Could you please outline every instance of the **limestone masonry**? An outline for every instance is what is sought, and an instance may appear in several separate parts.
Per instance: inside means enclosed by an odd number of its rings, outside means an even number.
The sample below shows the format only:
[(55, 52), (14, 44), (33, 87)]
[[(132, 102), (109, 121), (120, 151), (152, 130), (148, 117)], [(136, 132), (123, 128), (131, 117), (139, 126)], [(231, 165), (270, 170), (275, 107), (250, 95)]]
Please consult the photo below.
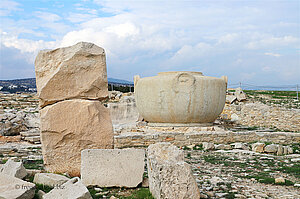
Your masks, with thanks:
[(113, 132), (110, 114), (107, 108), (102, 105), (101, 100), (106, 99), (108, 96), (105, 54), (103, 49), (93, 44), (82, 42), (73, 46), (54, 50), (41, 51), (38, 55), (35, 62), (37, 88), (40, 105), (41, 131), (41, 137), (43, 157), (46, 170), (50, 172), (68, 173), (72, 176), (80, 176), (80, 158), (81, 150), (89, 148), (101, 148), (108, 149), (113, 147)]

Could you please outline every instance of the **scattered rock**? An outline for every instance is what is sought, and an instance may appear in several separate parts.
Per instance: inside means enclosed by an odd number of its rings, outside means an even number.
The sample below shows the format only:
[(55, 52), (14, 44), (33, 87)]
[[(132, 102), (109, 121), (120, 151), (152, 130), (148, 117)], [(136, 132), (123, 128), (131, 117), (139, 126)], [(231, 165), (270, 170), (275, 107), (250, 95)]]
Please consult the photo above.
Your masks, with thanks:
[(22, 179), (27, 175), (27, 172), (25, 168), (22, 163), (23, 162), (16, 162), (12, 159), (9, 159), (2, 167), (0, 170), (1, 173), (14, 177)]
[(28, 182), (22, 180), (18, 178), (4, 174), (5, 173), (0, 173), (0, 198), (7, 199), (31, 199), (34, 197), (35, 191), (35, 184)]
[(235, 121), (235, 122), (240, 120), (239, 116), (237, 114), (233, 113), (231, 116), (231, 121)]
[(300, 158), (294, 158), (290, 160), (292, 161), (290, 162), (300, 162)]
[(204, 150), (213, 150), (214, 148), (214, 144), (212, 143), (207, 142), (203, 142), (202, 145)]
[(218, 145), (214, 145), (214, 148), (218, 150), (228, 150), (232, 149), (230, 145), (220, 144), (216, 144)]
[(142, 182), (143, 178), (144, 169), (145, 163), (144, 161), (145, 157), (145, 151), (142, 149), (135, 149), (132, 148), (128, 149), (87, 149), (82, 151), (81, 160), (81, 178), (83, 183), (87, 186), (92, 185), (96, 185), (102, 187), (136, 187)]
[(36, 174), (35, 174), (33, 182), (39, 184), (46, 185), (51, 187), (55, 187), (60, 185), (68, 181), (70, 179), (62, 175), (51, 173), (38, 173)]
[(158, 199), (165, 198), (176, 198), (180, 199), (187, 198), (200, 198), (200, 193), (193, 175), (191, 171), (190, 165), (184, 162), (184, 156), (183, 151), (179, 150), (176, 146), (172, 145), (169, 143), (156, 143), (158, 144), (153, 144), (148, 147), (147, 163), (148, 167), (149, 185), (150, 190), (153, 196)]
[(269, 153), (277, 153), (278, 147), (279, 146), (275, 144), (271, 144), (266, 146), (265, 145), (264, 152)]
[(226, 103), (227, 103), (231, 104), (237, 99), (236, 96), (232, 95), (226, 95)]
[(262, 153), (264, 152), (265, 143), (256, 143), (252, 144), (251, 148), (252, 146), (252, 151)]
[(92, 197), (89, 192), (87, 188), (82, 184), (81, 180), (77, 177), (71, 179), (57, 188), (52, 189), (51, 191), (43, 196), (43, 199), (50, 199), (63, 198), (82, 199), (92, 199)]
[(230, 145), (235, 149), (249, 150), (249, 148), (246, 144), (242, 143), (234, 143)]
[(276, 184), (281, 183), (285, 183), (285, 179), (281, 177), (277, 178), (275, 178), (275, 182)]
[(235, 90), (235, 95), (236, 97), (239, 102), (242, 101), (246, 100), (247, 98), (246, 99), (246, 94), (243, 92), (242, 87), (241, 89), (240, 87)]
[(39, 198), (40, 199), (44, 198), (43, 197), (46, 193), (44, 191), (40, 190), (38, 190), (37, 194)]
[(149, 187), (149, 178), (145, 177), (144, 176), (142, 183), (142, 187), (147, 188)]
[(277, 154), (278, 155), (283, 155), (284, 150), (282, 145), (278, 145)]

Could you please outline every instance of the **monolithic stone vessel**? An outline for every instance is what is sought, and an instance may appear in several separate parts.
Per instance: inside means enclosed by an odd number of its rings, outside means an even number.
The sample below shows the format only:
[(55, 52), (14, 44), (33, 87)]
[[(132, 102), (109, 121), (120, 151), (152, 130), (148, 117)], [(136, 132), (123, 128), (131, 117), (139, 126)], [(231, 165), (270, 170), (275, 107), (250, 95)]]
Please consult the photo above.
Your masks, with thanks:
[(227, 77), (223, 76), (220, 78), (204, 76), (201, 72), (160, 72), (158, 76), (142, 78), (136, 75), (134, 79), (135, 87), (135, 92), (136, 104), (140, 114), (150, 125), (157, 126), (199, 126), (211, 124), (218, 116), (222, 111), (225, 104), (227, 83)]

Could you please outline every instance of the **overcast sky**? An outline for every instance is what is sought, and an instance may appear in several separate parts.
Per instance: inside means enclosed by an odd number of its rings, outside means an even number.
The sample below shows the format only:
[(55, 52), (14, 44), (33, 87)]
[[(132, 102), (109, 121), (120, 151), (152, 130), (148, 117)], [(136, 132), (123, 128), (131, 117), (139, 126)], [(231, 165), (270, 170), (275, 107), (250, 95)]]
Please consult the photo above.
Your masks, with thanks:
[(205, 1), (197, 0), (151, 0), (135, 1), (69, 0), (0, 0), (1, 34), (1, 52), (0, 79), (8, 79), (34, 77), (34, 60), (38, 51), (45, 48), (50, 49), (72, 45), (80, 41), (92, 42), (104, 48), (106, 52), (108, 76), (132, 81), (134, 75), (138, 74), (142, 77), (155, 75), (161, 71), (201, 71), (205, 75), (219, 77), (223, 75), (227, 75), (231, 84), (240, 82), (258, 85), (281, 85), (300, 84), (300, 0), (261, 0), (257, 1), (233, 0), (209, 0)]

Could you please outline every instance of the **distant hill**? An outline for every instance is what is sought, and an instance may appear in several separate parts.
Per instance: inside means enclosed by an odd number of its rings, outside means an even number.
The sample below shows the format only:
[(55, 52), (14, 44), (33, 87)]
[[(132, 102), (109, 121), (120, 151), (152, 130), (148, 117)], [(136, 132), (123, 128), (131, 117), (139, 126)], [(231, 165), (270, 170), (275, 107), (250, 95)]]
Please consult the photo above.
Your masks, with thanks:
[[(26, 78), (24, 79), (5, 80), (0, 80), (0, 91), (4, 91), (12, 93), (19, 92), (35, 92), (36, 90), (36, 82), (35, 78)], [(121, 86), (133, 86), (133, 82), (132, 82), (125, 80), (118, 79), (112, 78), (108, 78), (108, 84), (111, 84)]]

